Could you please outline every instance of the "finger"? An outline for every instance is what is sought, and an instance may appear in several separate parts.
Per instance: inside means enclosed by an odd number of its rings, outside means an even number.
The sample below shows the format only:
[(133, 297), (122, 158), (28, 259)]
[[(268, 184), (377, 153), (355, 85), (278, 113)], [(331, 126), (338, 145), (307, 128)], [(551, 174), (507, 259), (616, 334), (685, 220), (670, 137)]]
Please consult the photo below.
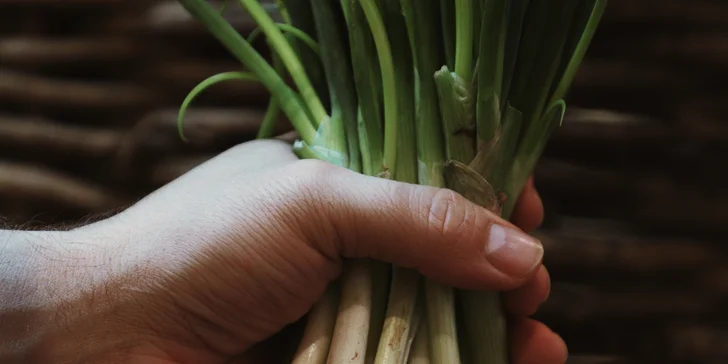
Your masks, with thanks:
[(524, 188), (514, 209), (512, 219), (513, 223), (515, 224), (525, 231), (529, 232), (538, 228), (541, 224), (544, 218), (543, 203), (535, 187), (533, 177), (531, 177)]
[(515, 364), (562, 364), (566, 363), (568, 356), (568, 350), (566, 345), (562, 339), (545, 325), (537, 321), (526, 318), (518, 318), (513, 323), (511, 329), (511, 338), (512, 344), (511, 348), (512, 362)]
[(550, 292), (550, 278), (547, 269), (542, 265), (534, 277), (529, 282), (515, 290), (505, 293), (504, 298), (505, 307), (508, 312), (515, 315), (528, 316), (535, 314), (541, 304), (547, 300)]
[[(316, 224), (311, 224), (312, 213), (307, 213), (308, 225), (314, 229), (308, 233), (321, 233), (323, 227), (329, 230), (329, 239), (311, 241), (330, 256), (368, 257), (405, 267), (418, 269), (421, 273), (440, 282), (463, 288), (509, 290), (524, 284), (536, 271), (542, 260), (543, 248), (539, 241), (488, 211), (470, 202), (450, 190), (400, 183), (378, 178), (368, 177), (321, 162), (308, 161), (297, 165), (301, 172), (325, 177), (312, 177), (314, 182), (305, 182), (299, 178), (296, 183), (308, 192), (309, 199), (304, 202), (310, 211), (318, 211)], [(320, 246), (327, 241), (334, 242), (334, 246)]]

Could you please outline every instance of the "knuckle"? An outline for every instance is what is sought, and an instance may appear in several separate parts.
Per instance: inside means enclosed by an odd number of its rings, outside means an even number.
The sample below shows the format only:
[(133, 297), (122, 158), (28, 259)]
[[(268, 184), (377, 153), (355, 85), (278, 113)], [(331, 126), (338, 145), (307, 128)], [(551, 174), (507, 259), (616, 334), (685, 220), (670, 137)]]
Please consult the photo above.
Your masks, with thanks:
[(448, 245), (455, 245), (465, 238), (469, 237), (468, 234), (472, 231), (473, 223), (473, 213), (469, 203), (461, 196), (453, 191), (445, 189), (439, 189), (432, 192), (426, 204), (426, 209), (428, 228), (432, 233), (440, 235)]

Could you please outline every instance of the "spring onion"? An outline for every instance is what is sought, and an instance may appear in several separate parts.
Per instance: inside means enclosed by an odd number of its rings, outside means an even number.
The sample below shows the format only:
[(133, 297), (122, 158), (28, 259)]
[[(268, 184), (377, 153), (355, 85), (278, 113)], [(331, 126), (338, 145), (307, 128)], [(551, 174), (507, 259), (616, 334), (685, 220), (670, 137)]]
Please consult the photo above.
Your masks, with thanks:
[[(565, 97), (604, 13), (607, 0), (276, 0), (276, 6), (284, 22), (277, 24), (259, 0), (237, 0), (259, 26), (246, 41), (207, 0), (179, 0), (241, 63), (243, 69), (212, 76), (196, 87), (184, 101), (178, 115), (181, 128), (185, 111), (198, 93), (220, 81), (254, 80), (263, 84), (272, 96), (259, 138), (271, 138), (279, 111), (288, 118), (301, 137), (292, 147), (299, 158), (316, 158), (372, 176), (454, 190), (479, 205), (509, 219), (521, 191), (539, 159), (552, 132), (562, 124), (566, 108)], [(458, 290), (421, 277), (417, 272), (366, 260), (348, 262), (342, 277), (313, 308), (294, 364), (352, 363), (401, 364), (412, 363), (457, 364), (466, 363), (508, 364), (509, 349), (499, 293)], [(268, 61), (250, 43), (258, 36), (265, 36), (273, 57)], [(291, 87), (283, 81), (284, 77), (294, 80)]]

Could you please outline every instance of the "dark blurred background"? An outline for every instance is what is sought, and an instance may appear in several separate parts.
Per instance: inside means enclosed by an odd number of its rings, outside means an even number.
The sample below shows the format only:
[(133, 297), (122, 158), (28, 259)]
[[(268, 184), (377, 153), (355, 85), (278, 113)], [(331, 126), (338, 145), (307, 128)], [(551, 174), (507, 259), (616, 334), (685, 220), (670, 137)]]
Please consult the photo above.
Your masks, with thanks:
[[(724, 0), (612, 0), (603, 24), (582, 67), (568, 101), (570, 109), (563, 127), (557, 132), (537, 170), (536, 183), (546, 203), (547, 219), (538, 235), (547, 247), (546, 262), (554, 280), (551, 298), (539, 315), (568, 341), (574, 363), (728, 363), (728, 304), (728, 256), (723, 237), (728, 228), (728, 67), (728, 3)], [(70, 223), (118, 210), (228, 147), (253, 138), (266, 106), (267, 92), (255, 83), (236, 82), (218, 85), (203, 94), (185, 122), (189, 145), (178, 140), (175, 114), (184, 97), (199, 81), (217, 72), (239, 69), (237, 63), (173, 1), (65, 0), (0, 0), (0, 212), (5, 224), (29, 226)], [(249, 32), (254, 24), (239, 12), (228, 15), (241, 32)]]

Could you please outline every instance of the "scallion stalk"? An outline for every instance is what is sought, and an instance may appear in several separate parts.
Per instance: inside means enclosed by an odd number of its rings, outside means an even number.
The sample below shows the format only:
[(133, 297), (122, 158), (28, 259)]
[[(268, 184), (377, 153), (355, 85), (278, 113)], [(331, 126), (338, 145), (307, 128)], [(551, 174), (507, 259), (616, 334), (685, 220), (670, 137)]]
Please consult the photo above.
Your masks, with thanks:
[[(565, 66), (558, 83), (549, 103), (552, 104), (563, 98), (566, 94), (573, 81), (577, 71), (583, 60), (604, 14), (608, 0), (592, 0), (583, 3), (583, 10), (587, 12), (588, 16), (583, 16), (585, 13), (579, 13), (586, 22), (580, 22), (577, 17), (577, 28), (571, 31), (575, 42), (570, 44), (569, 50), (574, 49), (567, 54), (572, 54)], [(585, 23), (582, 29), (581, 23)]]
[(409, 364), (431, 364), (430, 356), (428, 347), (429, 331), (427, 320), (421, 320), (419, 329), (418, 330), (418, 335), (416, 335), (413, 342), (408, 360), (404, 363)]
[[(256, 137), (258, 139), (265, 139), (272, 138), (280, 115), (280, 106), (275, 98), (271, 96), (266, 111), (263, 121)], [(275, 53), (272, 53), (273, 68), (280, 74), (284, 73), (284, 68), (279, 56)], [(287, 36), (290, 42), (293, 37)]]
[(331, 119), (329, 123), (330, 127), (340, 129), (343, 134), (349, 163), (348, 168), (361, 173), (361, 155), (359, 150), (356, 121), (357, 105), (357, 96), (355, 92), (351, 66), (348, 53), (346, 40), (342, 36), (345, 32), (346, 25), (341, 19), (340, 10), (333, 6), (336, 2), (335, 0), (311, 0), (312, 9), (317, 28), (318, 40), (323, 49), (321, 54), (329, 86), (331, 102)]
[(285, 0), (276, 0), (275, 4), (278, 8), (278, 12), (279, 12), (286, 23), (292, 23), (292, 20), (290, 14), (286, 5)]
[(307, 317), (307, 325), (304, 332), (293, 360), (291, 364), (325, 364), (329, 354), (334, 332), (335, 322), (335, 313), (339, 304), (339, 292), (336, 286), (333, 285), (327, 289), (324, 295), (312, 308)]
[(297, 86), (300, 94), (310, 111), (313, 117), (314, 127), (319, 127), (328, 117), (328, 115), (296, 54), (268, 13), (257, 0), (239, 0), (240, 4), (245, 8), (266, 34), (273, 49), (280, 55), (281, 59)]
[(503, 79), (505, 58), (508, 0), (487, 0), (481, 11), (481, 26), (479, 40), (479, 60), (478, 69), (476, 114), (478, 143), (478, 151), (487, 147), (483, 144), (489, 143), (495, 136), (497, 130), (501, 124), (501, 101), (503, 97)]
[(373, 36), (377, 51), (381, 69), (384, 104), (384, 175), (392, 176), (394, 170), (396, 170), (397, 156), (398, 128), (398, 100), (397, 95), (399, 90), (396, 83), (396, 79), (395, 70), (390, 43), (381, 13), (375, 0), (358, 0), (359, 3), (368, 21), (370, 30)]
[[(344, 140), (349, 159), (348, 168), (358, 172), (362, 171), (357, 125), (357, 98), (347, 44), (348, 39), (344, 38), (346, 26), (341, 9), (335, 6), (337, 0), (312, 0), (311, 5), (319, 41), (322, 46), (322, 58), (330, 91), (331, 112), (330, 126), (339, 130), (345, 136)], [(364, 363), (370, 329), (373, 300), (372, 262), (366, 260), (346, 262), (341, 282), (342, 287), (341, 304), (338, 311), (332, 345), (328, 358), (328, 362), (337, 362)]]
[[(563, 99), (582, 61), (603, 14), (607, 0), (276, 0), (285, 24), (276, 24), (259, 0), (238, 0), (260, 27), (247, 42), (204, 0), (179, 0), (245, 66), (245, 70), (216, 75), (202, 82), (185, 100), (179, 114), (180, 126), (186, 109), (197, 94), (219, 81), (240, 80), (261, 82), (271, 92), (271, 101), (259, 137), (271, 137), (278, 105), (302, 137), (292, 147), (298, 157), (322, 159), (364, 174), (453, 190), (477, 204), (509, 219), (526, 179), (531, 174), (552, 132), (562, 123), (566, 105)], [(450, 364), (469, 363), (508, 364), (509, 350), (500, 293), (457, 290), (421, 277), (417, 272), (368, 260), (346, 261), (341, 281), (331, 287), (313, 309), (294, 363), (299, 364), (347, 363), (378, 364)], [(265, 34), (273, 55), (273, 67), (249, 44), (259, 34)], [(292, 77), (296, 91), (284, 83), (285, 75)]]
[(371, 316), (372, 292), (371, 262), (367, 260), (355, 260), (346, 262), (342, 276), (342, 285), (341, 300), (338, 310), (332, 343), (326, 363), (341, 363), (364, 364), (366, 357), (367, 344)]
[(455, 69), (456, 47), (456, 29), (455, 8), (455, 4), (453, 0), (440, 0), (440, 5), (441, 23), (441, 37), (443, 44), (443, 48), (442, 50), (445, 57), (445, 65), (450, 69)]
[(237, 58), (254, 74), (259, 82), (263, 83), (266, 87), (276, 98), (303, 140), (311, 144), (315, 137), (315, 124), (309, 117), (306, 106), (302, 104), (296, 94), (283, 80), (278, 74), (254, 48), (213, 8), (207, 2), (198, 0), (179, 0), (182, 5), (193, 15), (207, 27), (208, 31), (212, 34)]
[[(416, 85), (415, 96), (416, 104), (416, 126), (417, 152), (419, 168), (418, 179), (420, 184), (444, 188), (443, 166), (445, 162), (445, 149), (438, 91), (434, 76), (444, 61), (443, 54), (437, 46), (440, 37), (437, 27), (440, 22), (436, 12), (430, 9), (437, 9), (437, 0), (401, 0), (402, 11), (405, 17), (409, 36), (413, 43), (411, 47), (415, 63)], [(457, 337), (454, 296), (454, 289), (430, 280), (424, 280), (424, 286), (426, 305), (427, 329), (419, 335), (426, 335), (429, 345), (428, 359), (434, 364), (459, 363), (460, 359)], [(418, 358), (424, 362), (424, 354), (418, 353)], [(445, 0), (443, 6), (447, 5)]]
[(367, 20), (362, 8), (353, 0), (340, 0), (347, 19), (352, 66), (358, 98), (358, 116), (357, 121), (360, 147), (362, 151), (363, 172), (368, 175), (376, 176), (383, 172), (384, 165), (383, 156), (383, 141), (384, 137), (382, 115), (383, 102), (382, 89), (382, 79), (377, 52), (373, 37), (368, 28)]
[(472, 82), (473, 44), (474, 34), (473, 30), (474, 26), (474, 7), (473, 2), (477, 0), (455, 0), (456, 41), (455, 67), (454, 72), (464, 80), (468, 85)]
[[(373, 38), (368, 28), (368, 23), (361, 7), (355, 0), (341, 0), (341, 5), (349, 36), (350, 57), (353, 70), (353, 77), (358, 97), (357, 116), (357, 128), (362, 160), (362, 172), (367, 175), (374, 176), (380, 175), (384, 170), (383, 153), (382, 96), (381, 75), (377, 53)], [(390, 266), (381, 262), (372, 262), (371, 268), (372, 282), (372, 304), (365, 362), (369, 364), (374, 362), (379, 340), (384, 324), (387, 307), (387, 297), (389, 292)]]
[[(398, 121), (397, 168), (392, 176), (398, 181), (416, 184), (418, 179), (417, 156), (417, 148), (415, 130), (415, 90), (413, 64), (406, 24), (398, 0), (381, 0), (382, 13), (391, 45), (397, 88)], [(403, 364), (409, 350), (410, 339), (415, 333), (417, 328), (416, 315), (419, 292), (420, 275), (409, 269), (394, 267), (389, 298), (386, 308), (386, 316), (375, 359), (375, 364)]]
[[(324, 67), (320, 55), (320, 51), (318, 54), (308, 46), (299, 41), (295, 40), (292, 44), (301, 61), (302, 64), (314, 87), (318, 96), (326, 108), (330, 108), (329, 93)], [(282, 0), (285, 8), (290, 19), (290, 24), (307, 34), (315, 40), (318, 39), (312, 8), (309, 0)]]

